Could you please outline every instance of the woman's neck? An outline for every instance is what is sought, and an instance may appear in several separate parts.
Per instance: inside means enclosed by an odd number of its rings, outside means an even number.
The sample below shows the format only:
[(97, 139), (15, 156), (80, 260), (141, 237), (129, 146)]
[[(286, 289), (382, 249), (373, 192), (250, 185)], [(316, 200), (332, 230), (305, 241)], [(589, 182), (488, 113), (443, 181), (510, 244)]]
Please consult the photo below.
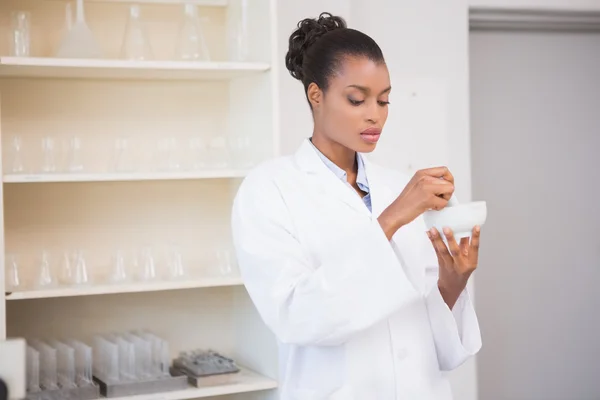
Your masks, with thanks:
[(356, 152), (338, 143), (336, 143), (319, 134), (314, 133), (311, 140), (314, 146), (330, 160), (336, 165), (345, 171), (348, 175), (355, 174), (357, 170)]

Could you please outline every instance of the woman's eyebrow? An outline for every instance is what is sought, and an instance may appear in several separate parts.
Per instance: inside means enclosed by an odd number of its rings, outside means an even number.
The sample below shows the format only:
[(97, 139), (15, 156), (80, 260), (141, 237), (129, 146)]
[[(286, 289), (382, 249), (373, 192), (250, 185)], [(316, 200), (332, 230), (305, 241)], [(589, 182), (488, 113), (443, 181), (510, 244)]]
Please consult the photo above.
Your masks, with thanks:
[[(347, 88), (355, 88), (365, 93), (369, 93), (370, 91), (370, 89), (366, 87), (358, 85), (352, 84), (350, 85), (348, 85)], [(391, 86), (388, 87), (379, 94), (383, 94), (387, 92), (391, 91)]]

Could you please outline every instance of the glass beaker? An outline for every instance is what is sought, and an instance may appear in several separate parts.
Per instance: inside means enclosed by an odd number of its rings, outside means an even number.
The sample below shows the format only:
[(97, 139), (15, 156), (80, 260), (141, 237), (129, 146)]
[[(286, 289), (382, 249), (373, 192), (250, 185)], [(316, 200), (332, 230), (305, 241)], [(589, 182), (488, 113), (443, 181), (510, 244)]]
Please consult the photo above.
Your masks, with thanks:
[(11, 32), (10, 55), (17, 57), (27, 57), (31, 55), (30, 28), (30, 13), (25, 11), (16, 11), (11, 13)]

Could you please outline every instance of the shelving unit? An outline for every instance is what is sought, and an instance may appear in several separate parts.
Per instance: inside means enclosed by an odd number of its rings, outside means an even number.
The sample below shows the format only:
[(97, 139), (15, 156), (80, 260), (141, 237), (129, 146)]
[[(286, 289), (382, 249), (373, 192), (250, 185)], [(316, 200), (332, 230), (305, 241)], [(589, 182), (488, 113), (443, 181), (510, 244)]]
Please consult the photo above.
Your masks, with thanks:
[(201, 170), (199, 171), (161, 172), (117, 173), (99, 173), (93, 174), (73, 173), (51, 174), (10, 174), (4, 175), (3, 180), (6, 183), (31, 183), (36, 182), (40, 183), (65, 182), (111, 182), (173, 180), (221, 179), (234, 178), (242, 178), (246, 175), (247, 171), (243, 170)]
[(60, 287), (42, 290), (30, 290), (19, 292), (10, 292), (6, 294), (6, 300), (14, 300), (37, 299), (61, 297), (70, 297), (99, 295), (120, 294), (176, 290), (234, 286), (244, 284), (239, 276), (220, 276), (218, 277), (207, 277), (199, 279), (187, 279), (180, 281), (164, 281), (154, 282), (95, 285), (91, 285), (88, 287)]
[[(172, 392), (122, 398), (117, 400), (169, 400), (202, 398), (270, 400), (276, 399), (277, 345), (254, 309), (237, 271), (221, 272), (223, 257), (231, 256), (230, 209), (236, 191), (249, 168), (278, 153), (277, 91), (277, 51), (274, 20), (276, 0), (249, 1), (249, 56), (243, 61), (230, 61), (227, 51), (228, 13), (240, 6), (243, 0), (193, 0), (203, 18), (203, 27), (212, 61), (178, 61), (172, 55), (183, 13), (183, 0), (139, 0), (154, 57), (149, 61), (128, 61), (119, 57), (130, 2), (122, 0), (85, 0), (87, 22), (103, 50), (102, 59), (65, 59), (53, 57), (64, 32), (66, 0), (8, 0), (0, 3), (1, 15), (18, 9), (31, 12), (31, 57), (9, 56), (8, 40), (0, 40), (0, 136), (1, 140), (0, 233), (0, 286), (6, 294), (0, 302), (0, 340), (6, 337), (43, 338), (70, 337), (89, 342), (94, 334), (147, 328), (168, 340), (173, 358), (181, 351), (201, 348), (212, 349), (235, 359), (243, 368), (230, 382)], [(59, 282), (64, 271), (63, 254), (84, 253), (91, 284), (42, 288), (34, 284), (39, 274), (42, 253), (48, 255), (53, 278)], [(108, 284), (116, 253), (123, 254), (128, 275), (138, 276), (141, 267), (139, 250), (149, 248), (160, 277), (148, 283), (133, 277), (128, 283)], [(188, 274), (184, 280), (167, 278), (171, 250), (178, 250)], [(6, 278), (15, 261), (23, 287), (14, 289)], [(10, 27), (0, 20), (0, 39), (8, 36)], [(129, 168), (121, 168), (125, 157)]]
[(199, 388), (191, 388), (186, 390), (162, 393), (154, 395), (132, 396), (127, 397), (113, 398), (115, 400), (174, 400), (193, 399), (232, 394), (245, 393), (273, 389), (277, 387), (277, 383), (273, 380), (264, 377), (246, 369), (242, 369), (234, 381), (228, 384), (216, 385), (209, 385)]
[(158, 61), (135, 61), (103, 59), (98, 60), (45, 58), (33, 57), (0, 57), (0, 77), (79, 79), (114, 79), (137, 80), (147, 79), (176, 80), (229, 80), (261, 73), (268, 71), (270, 67), (268, 63), (214, 62)]
[[(139, 0), (135, 3), (140, 4), (144, 4), (175, 5), (180, 4), (189, 3), (201, 6), (210, 7), (224, 7), (228, 5), (229, 1), (227, 0)], [(117, 3), (128, 3), (130, 0), (85, 0), (88, 2)], [(50, 1), (64, 1), (62, 0), (47, 0)]]

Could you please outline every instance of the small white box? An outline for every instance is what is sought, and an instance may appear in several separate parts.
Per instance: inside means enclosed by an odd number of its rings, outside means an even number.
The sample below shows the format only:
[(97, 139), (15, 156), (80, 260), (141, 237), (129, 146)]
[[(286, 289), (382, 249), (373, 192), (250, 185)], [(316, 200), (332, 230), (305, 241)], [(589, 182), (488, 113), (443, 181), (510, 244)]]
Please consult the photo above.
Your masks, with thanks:
[(0, 340), (0, 378), (5, 382), (8, 387), (9, 396), (9, 400), (17, 400), (25, 398), (26, 394), (26, 341), (23, 339), (9, 339), (4, 341)]

